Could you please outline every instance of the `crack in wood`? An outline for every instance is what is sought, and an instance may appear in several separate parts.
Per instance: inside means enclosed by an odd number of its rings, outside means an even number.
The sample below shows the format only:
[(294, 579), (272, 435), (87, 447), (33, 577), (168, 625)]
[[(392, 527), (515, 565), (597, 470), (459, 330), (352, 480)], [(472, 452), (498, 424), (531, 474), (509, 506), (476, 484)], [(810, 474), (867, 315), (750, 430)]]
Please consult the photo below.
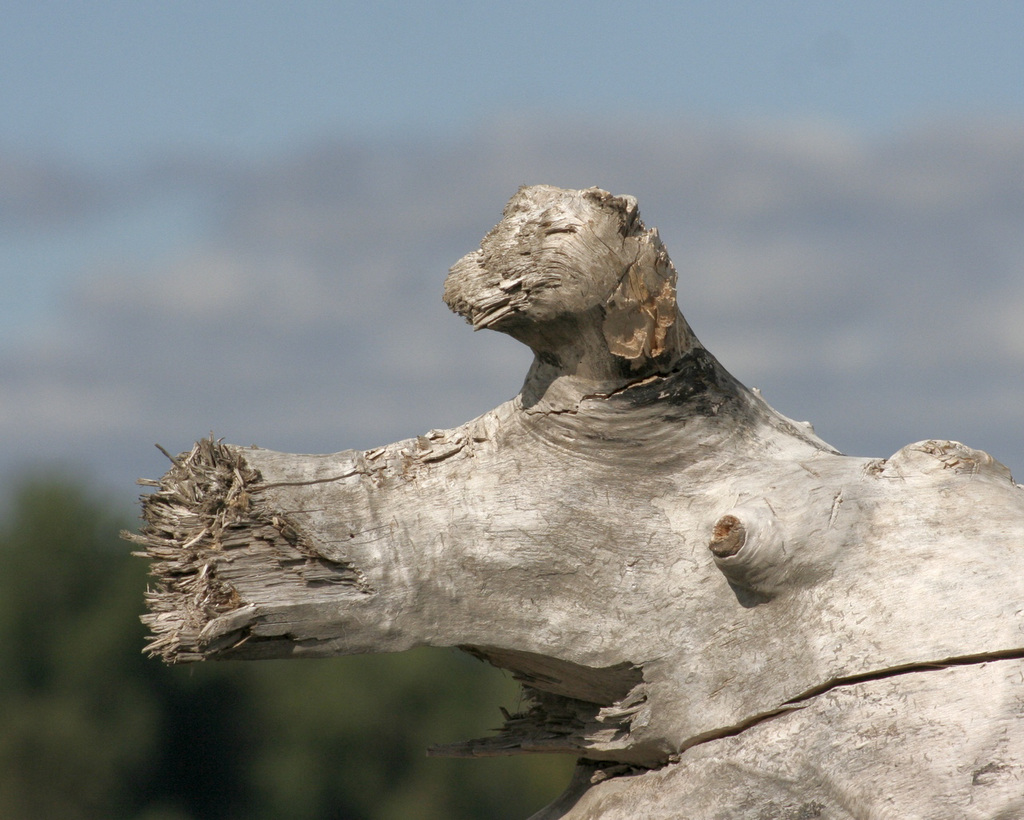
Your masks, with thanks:
[(1024, 659), (1024, 647), (1004, 650), (950, 657), (942, 660), (910, 663), (879, 670), (837, 678), (813, 687), (786, 701), (786, 705), (797, 705), (834, 689), (907, 674), (940, 670), (952, 667), (972, 665), (1004, 660)]
[(815, 698), (833, 690), (915, 673), (944, 670), (953, 667), (974, 665), (1007, 660), (1024, 660), (1024, 647), (1016, 649), (953, 657), (933, 662), (920, 662), (834, 679), (807, 690), (788, 700), (778, 708), (755, 714), (735, 724), (704, 733), (691, 739), (684, 744), (679, 754), (669, 755), (664, 765), (680, 762), (683, 751), (717, 740), (739, 735), (747, 730), (804, 708)]

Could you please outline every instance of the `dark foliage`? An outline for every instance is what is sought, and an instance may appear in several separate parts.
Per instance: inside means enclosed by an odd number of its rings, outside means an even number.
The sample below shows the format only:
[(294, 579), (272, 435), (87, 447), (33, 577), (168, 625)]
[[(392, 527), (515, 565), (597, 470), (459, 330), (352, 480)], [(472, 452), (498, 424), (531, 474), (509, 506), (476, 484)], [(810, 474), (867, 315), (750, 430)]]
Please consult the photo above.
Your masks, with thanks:
[(426, 745), (480, 735), (499, 723), (498, 703), (514, 708), (515, 686), (494, 670), (451, 650), (418, 650), (400, 655), (329, 660), (198, 665), (171, 669), (141, 655), (145, 632), (139, 622), (147, 568), (117, 536), (124, 524), (111, 505), (91, 497), (74, 481), (37, 478), (23, 482), (11, 498), (0, 532), (0, 816), (7, 820), (133, 818), (144, 820), (391, 818), (523, 818), (553, 798), (567, 780), (571, 761), (559, 757), (473, 761), (428, 759)]

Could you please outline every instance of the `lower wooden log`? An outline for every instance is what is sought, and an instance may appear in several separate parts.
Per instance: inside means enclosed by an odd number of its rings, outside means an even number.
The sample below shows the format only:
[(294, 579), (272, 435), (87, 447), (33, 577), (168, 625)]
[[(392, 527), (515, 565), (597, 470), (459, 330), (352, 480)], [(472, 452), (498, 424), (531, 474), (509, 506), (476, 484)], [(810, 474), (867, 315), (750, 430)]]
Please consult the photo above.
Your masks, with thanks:
[(572, 784), (562, 797), (530, 820), (678, 820), (952, 820), (1009, 820), (1024, 817), (1024, 659), (1005, 660), (908, 673), (836, 688), (811, 699), (792, 710), (738, 733), (690, 748), (676, 762), (655, 770), (625, 776), (596, 762), (581, 761)]

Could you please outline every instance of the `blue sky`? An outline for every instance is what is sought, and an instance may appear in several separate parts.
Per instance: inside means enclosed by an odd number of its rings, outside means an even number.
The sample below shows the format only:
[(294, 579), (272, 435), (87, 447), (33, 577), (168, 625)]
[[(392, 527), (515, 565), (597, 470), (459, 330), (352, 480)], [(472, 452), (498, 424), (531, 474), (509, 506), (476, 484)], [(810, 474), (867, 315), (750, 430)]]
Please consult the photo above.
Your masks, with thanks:
[(329, 134), (376, 136), (413, 131), (449, 133), (517, 112), (661, 115), (703, 118), (821, 119), (867, 131), (892, 129), (917, 119), (978, 113), (1007, 115), (1024, 113), (1024, 4), (1017, 2), (749, 2), (415, 2), (53, 2), (3, 2), (0, 41), (0, 147), (109, 165), (170, 150), (206, 149), (257, 156)]
[(526, 351), (497, 334), (470, 334), (437, 297), (447, 266), (474, 247), (519, 184), (597, 185), (638, 196), (645, 220), (659, 227), (680, 272), (680, 305), (702, 340), (729, 368), (787, 414), (809, 419), (843, 451), (879, 456), (924, 437), (954, 438), (989, 450), (1024, 475), (1024, 230), (1024, 2), (438, 3), (0, 2), (0, 476), (33, 462), (78, 463), (119, 487), (164, 468), (153, 441), (178, 450), (212, 429), (231, 440), (305, 452), (368, 446), (463, 421), (515, 393), (527, 363)]

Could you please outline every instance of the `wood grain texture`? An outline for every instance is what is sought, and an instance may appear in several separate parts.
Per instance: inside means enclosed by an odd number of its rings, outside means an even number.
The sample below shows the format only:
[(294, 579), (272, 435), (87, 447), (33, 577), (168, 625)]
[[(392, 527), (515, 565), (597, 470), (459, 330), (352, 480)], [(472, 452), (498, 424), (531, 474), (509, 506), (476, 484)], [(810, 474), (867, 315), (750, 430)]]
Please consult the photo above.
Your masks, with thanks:
[(715, 740), (688, 750), (678, 762), (651, 772), (604, 778), (605, 769), (597, 764), (582, 764), (565, 796), (530, 820), (597, 818), (604, 820), (811, 820), (1007, 820), (1024, 817), (1024, 734), (1019, 730), (1024, 706), (1024, 662), (1017, 659), (893, 676), (833, 689), (793, 710), (730, 737)]
[[(885, 459), (848, 458), (816, 437), (808, 425), (787, 419), (734, 379), (698, 341), (675, 304), (675, 272), (656, 232), (643, 226), (633, 198), (537, 186), (520, 190), (478, 249), (454, 265), (445, 286), (445, 301), (475, 326), (506, 332), (533, 348), (535, 358), (519, 396), (457, 429), (439, 431), (364, 452), (293, 455), (205, 440), (180, 458), (144, 502), (145, 528), (134, 539), (152, 561), (158, 585), (149, 600), (150, 651), (171, 662), (395, 651), (421, 645), (458, 646), (511, 671), (524, 684), (525, 706), (494, 736), (434, 750), (464, 756), (539, 752), (571, 753), (583, 757), (581, 785), (542, 817), (968, 817), (974, 814), (913, 813), (919, 795), (884, 757), (863, 735), (892, 711), (908, 755), (930, 755), (950, 807), (979, 795), (1004, 795), (947, 777), (975, 765), (983, 783), (1019, 782), (1020, 748), (1010, 747), (986, 762), (962, 750), (936, 757), (931, 748), (958, 733), (978, 739), (1020, 731), (1019, 672), (1024, 645), (1024, 492), (993, 457), (955, 442), (923, 440)], [(845, 809), (832, 788), (858, 795), (889, 788), (898, 808)], [(1009, 694), (972, 724), (970, 706), (996, 689)], [(994, 812), (1020, 810), (1012, 795), (979, 803)], [(756, 811), (734, 801), (745, 791), (771, 797)], [(694, 808), (671, 815), (674, 795)], [(607, 780), (590, 783), (599, 765)]]

